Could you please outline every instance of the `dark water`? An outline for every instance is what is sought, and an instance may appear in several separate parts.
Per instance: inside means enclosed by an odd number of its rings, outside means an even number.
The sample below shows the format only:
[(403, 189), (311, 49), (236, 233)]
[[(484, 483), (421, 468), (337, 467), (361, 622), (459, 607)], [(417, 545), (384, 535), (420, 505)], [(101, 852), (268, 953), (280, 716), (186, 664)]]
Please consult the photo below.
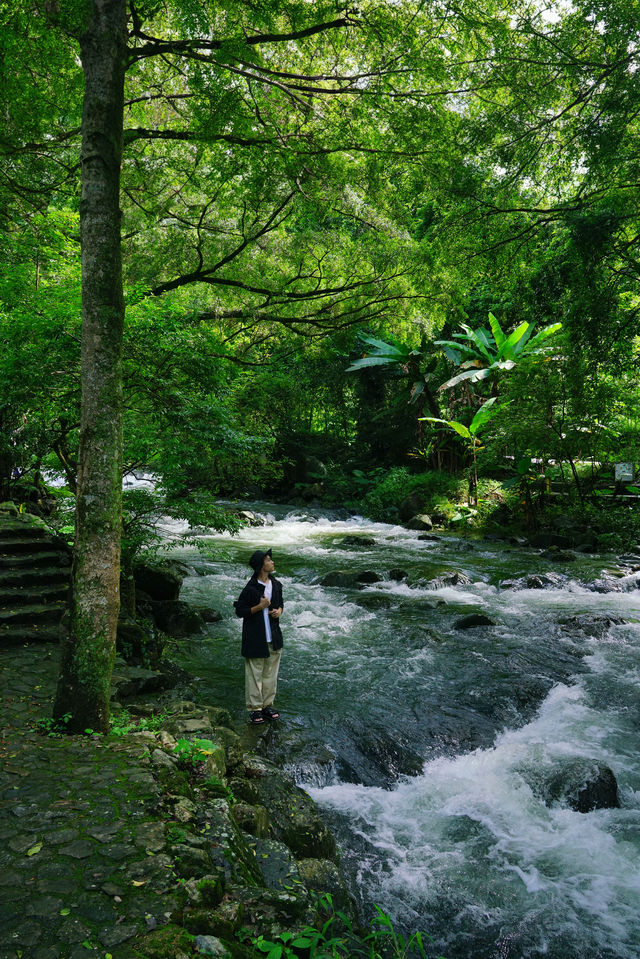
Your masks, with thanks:
[[(405, 529), (357, 520), (339, 521), (262, 505), (270, 526), (207, 539), (213, 555), (207, 563), (188, 550), (179, 556), (203, 572), (185, 580), (182, 597), (219, 608), (226, 618), (186, 644), (185, 662), (201, 679), (201, 688), (219, 702), (218, 688), (238, 690), (228, 707), (239, 720), (244, 714), (240, 627), (231, 606), (249, 572), (246, 561), (253, 548), (270, 545), (285, 589), (284, 652), (278, 703), (284, 721), (268, 730), (248, 730), (264, 753), (287, 766), (323, 808), (342, 844), (344, 866), (366, 911), (375, 900), (406, 929), (422, 928), (435, 938), (434, 955), (474, 959), (637, 959), (640, 955), (640, 760), (637, 755), (640, 720), (640, 595), (632, 580), (618, 582), (626, 592), (594, 592), (588, 585), (600, 576), (607, 557), (584, 557), (562, 568), (533, 552), (492, 544), (469, 544), (452, 536), (427, 542)], [(581, 756), (609, 764), (618, 779), (622, 808), (582, 814), (543, 802), (535, 784), (558, 764)], [(316, 580), (334, 569), (375, 570), (384, 580), (361, 591), (321, 587)], [(501, 580), (550, 571), (559, 578), (556, 589), (500, 589)], [(466, 574), (472, 584), (432, 588), (427, 581), (452, 570)], [(488, 615), (495, 625), (461, 631), (453, 624), (472, 611)], [(375, 547), (341, 546), (344, 536), (374, 536)], [(388, 578), (390, 569), (406, 569), (411, 585)], [(592, 623), (602, 616), (623, 618), (623, 624)]]

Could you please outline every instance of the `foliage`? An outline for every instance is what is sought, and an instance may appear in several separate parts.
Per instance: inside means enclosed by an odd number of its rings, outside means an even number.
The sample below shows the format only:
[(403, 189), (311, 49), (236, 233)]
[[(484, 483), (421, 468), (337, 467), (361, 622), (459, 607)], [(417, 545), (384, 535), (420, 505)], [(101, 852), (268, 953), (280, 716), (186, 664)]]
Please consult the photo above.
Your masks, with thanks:
[(449, 389), (464, 381), (475, 383), (496, 375), (500, 371), (512, 370), (517, 363), (541, 351), (544, 347), (548, 338), (561, 329), (562, 323), (557, 323), (547, 326), (532, 337), (534, 323), (526, 321), (520, 324), (509, 335), (503, 331), (497, 318), (490, 311), (488, 315), (491, 329), (479, 328), (474, 330), (466, 324), (462, 324), (463, 333), (454, 333), (454, 341), (440, 340), (434, 341), (434, 345), (441, 346), (448, 358), (463, 370), (440, 386), (440, 390)]
[(167, 714), (163, 712), (157, 713), (151, 716), (132, 716), (127, 709), (123, 709), (112, 716), (109, 731), (109, 735), (119, 738), (128, 735), (129, 733), (141, 731), (156, 731), (162, 729), (166, 725)]
[(185, 766), (195, 766), (204, 761), (208, 755), (214, 754), (218, 747), (210, 740), (197, 738), (193, 740), (178, 739), (174, 748), (173, 753), (181, 764)]
[[(315, 908), (327, 917), (319, 928), (308, 926), (297, 933), (283, 932), (274, 941), (261, 936), (252, 939), (253, 947), (270, 959), (298, 959), (301, 949), (311, 959), (385, 959), (427, 959), (428, 943), (432, 941), (426, 934), (416, 931), (408, 939), (396, 930), (390, 917), (379, 906), (375, 906), (376, 914), (369, 924), (369, 932), (363, 936), (355, 936), (350, 918), (344, 912), (334, 909), (331, 894), (326, 894), (316, 899)], [(241, 938), (245, 935), (242, 930), (238, 934)], [(445, 959), (441, 956), (433, 959)]]

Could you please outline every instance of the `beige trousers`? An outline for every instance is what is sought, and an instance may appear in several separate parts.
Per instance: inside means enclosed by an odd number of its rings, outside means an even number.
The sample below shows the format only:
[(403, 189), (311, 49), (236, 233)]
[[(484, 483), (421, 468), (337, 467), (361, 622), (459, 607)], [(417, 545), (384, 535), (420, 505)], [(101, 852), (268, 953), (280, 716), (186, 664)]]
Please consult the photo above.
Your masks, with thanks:
[(281, 656), (281, 650), (271, 652), (270, 656), (263, 658), (245, 658), (245, 686), (246, 706), (249, 711), (256, 711), (273, 704), (276, 695), (278, 674)]

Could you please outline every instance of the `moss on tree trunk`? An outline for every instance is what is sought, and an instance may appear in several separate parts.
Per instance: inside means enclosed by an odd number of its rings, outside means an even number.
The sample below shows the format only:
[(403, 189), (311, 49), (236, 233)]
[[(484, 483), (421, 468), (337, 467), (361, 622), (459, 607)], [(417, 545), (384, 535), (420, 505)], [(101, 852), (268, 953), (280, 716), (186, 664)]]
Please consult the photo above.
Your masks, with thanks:
[(73, 577), (73, 597), (69, 633), (63, 644), (62, 664), (54, 711), (56, 718), (69, 714), (68, 731), (80, 731), (88, 727), (105, 732), (109, 721), (109, 703), (119, 603), (122, 462), (122, 343), (124, 314), (120, 238), (120, 177), (126, 49), (126, 0), (91, 0), (87, 25), (79, 40), (85, 83), (82, 126), (82, 190), (81, 211), (83, 324), (82, 337), (82, 399)]

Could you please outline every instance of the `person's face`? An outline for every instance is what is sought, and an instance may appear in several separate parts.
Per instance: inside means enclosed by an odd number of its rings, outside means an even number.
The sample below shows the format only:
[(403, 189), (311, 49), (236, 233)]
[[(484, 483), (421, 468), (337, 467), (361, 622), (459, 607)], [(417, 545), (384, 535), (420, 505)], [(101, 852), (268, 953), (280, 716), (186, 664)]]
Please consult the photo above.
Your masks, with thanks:
[(269, 574), (273, 572), (275, 568), (275, 564), (271, 556), (266, 556), (263, 561), (262, 573)]

